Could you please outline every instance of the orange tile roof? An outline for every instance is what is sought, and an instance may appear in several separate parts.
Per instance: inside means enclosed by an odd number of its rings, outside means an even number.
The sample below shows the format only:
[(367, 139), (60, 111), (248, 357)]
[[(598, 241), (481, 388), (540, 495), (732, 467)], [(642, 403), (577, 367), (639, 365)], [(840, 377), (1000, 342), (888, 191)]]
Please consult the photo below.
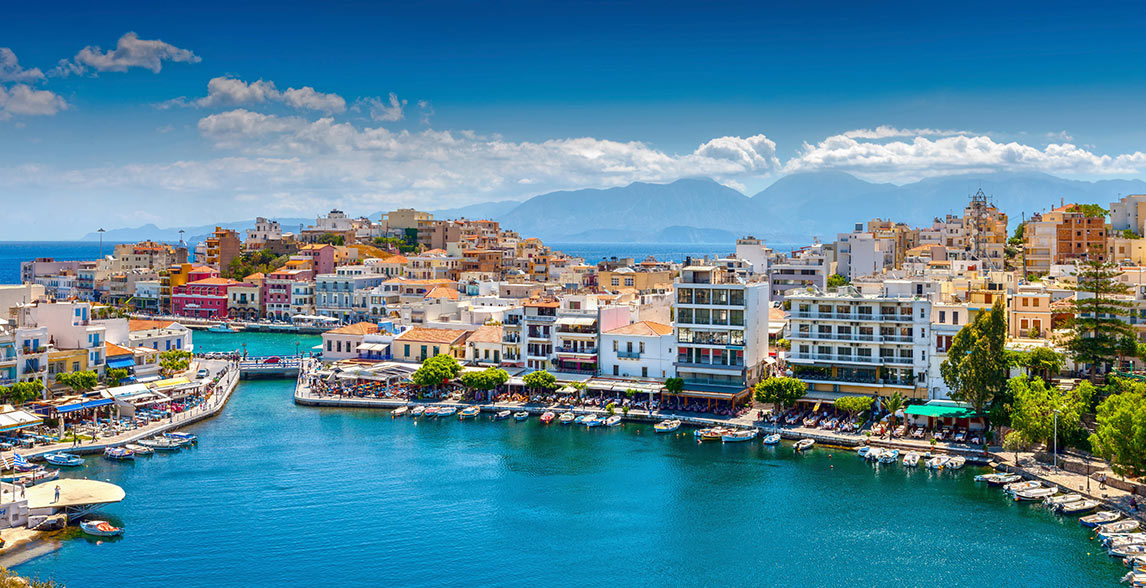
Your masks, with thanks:
[(641, 321), (607, 331), (606, 334), (617, 335), (654, 336), (662, 336), (672, 334), (673, 328), (669, 325), (664, 324), (651, 321)]
[(367, 322), (360, 322), (328, 331), (326, 332), (329, 334), (354, 335), (360, 335), (373, 334), (378, 332), (378, 327), (376, 324)]
[(244, 277), (244, 281), (256, 280), (260, 280), (265, 278), (265, 274), (261, 272), (257, 272)]
[(239, 283), (227, 278), (211, 277), (213, 278), (206, 278), (191, 282), (185, 285), (197, 285), (201, 286), (206, 285), (227, 285)]
[(503, 333), (503, 327), (496, 325), (482, 325), (467, 338), (467, 342), (474, 343), (500, 343)]
[(437, 286), (428, 292), (425, 296), (426, 299), (439, 299), (458, 300), (459, 294), (457, 290), (452, 289), (441, 286)]
[(106, 357), (108, 358), (122, 356), (130, 356), (134, 354), (132, 350), (110, 342), (105, 342)]
[(399, 335), (395, 340), (425, 342), (429, 343), (458, 344), (465, 340), (468, 332), (463, 330), (443, 329), (420, 327), (415, 327)]
[(385, 258), (384, 263), (394, 263), (403, 264), (408, 263), (408, 258), (402, 255), (395, 255)]
[(174, 321), (164, 320), (134, 319), (129, 319), (129, 331), (141, 331), (166, 328), (176, 323)]

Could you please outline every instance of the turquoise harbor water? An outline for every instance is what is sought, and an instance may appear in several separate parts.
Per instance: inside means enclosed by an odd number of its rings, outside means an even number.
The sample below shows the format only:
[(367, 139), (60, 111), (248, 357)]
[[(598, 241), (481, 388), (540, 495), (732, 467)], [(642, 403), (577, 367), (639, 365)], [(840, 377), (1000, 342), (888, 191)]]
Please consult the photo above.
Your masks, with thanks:
[[(999, 491), (974, 484), (975, 469), (942, 473), (868, 464), (849, 452), (818, 448), (806, 455), (794, 455), (791, 446), (696, 444), (690, 434), (657, 436), (644, 424), (604, 429), (511, 422), (391, 419), (385, 411), (304, 409), (291, 404), (291, 381), (243, 382), (222, 416), (191, 428), (201, 437), (197, 449), (120, 464), (92, 458), (78, 475), (113, 481), (127, 489), (127, 499), (104, 513), (127, 529), (124, 539), (102, 543), (84, 539), (67, 540), (61, 549), (16, 568), (18, 572), (59, 579), (72, 588), (113, 586), (119, 588), (337, 586), (631, 586), (935, 586), (1082, 587), (1115, 585), (1125, 569), (1106, 557), (1074, 519), (1060, 518), (1037, 506), (1008, 502)], [(230, 349), (240, 339), (285, 353), (297, 338), (289, 335), (195, 335), (200, 348)]]

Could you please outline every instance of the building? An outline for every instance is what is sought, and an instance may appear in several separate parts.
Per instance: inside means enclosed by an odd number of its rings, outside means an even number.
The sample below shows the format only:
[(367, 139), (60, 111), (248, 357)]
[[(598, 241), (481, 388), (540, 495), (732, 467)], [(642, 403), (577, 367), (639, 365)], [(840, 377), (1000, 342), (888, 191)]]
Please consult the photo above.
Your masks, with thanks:
[(173, 349), (191, 351), (193, 350), (192, 338), (192, 331), (178, 322), (167, 320), (153, 320), (131, 319), (128, 324), (128, 346), (133, 349), (150, 349), (160, 351), (165, 351)]
[(262, 302), (260, 286), (256, 283), (236, 282), (228, 287), (227, 317), (238, 320), (255, 321), (262, 317)]
[(502, 341), (504, 328), (500, 325), (483, 325), (469, 335), (466, 340), (466, 360), (479, 365), (492, 367), (501, 365), (504, 345)]
[(263, 217), (257, 217), (255, 228), (246, 230), (246, 242), (245, 244), (248, 249), (259, 249), (268, 242), (275, 241), (281, 241), (283, 238), (283, 233), (279, 222), (267, 219)]
[(392, 345), (392, 355), (395, 360), (404, 361), (421, 362), (438, 355), (448, 355), (458, 359), (464, 359), (466, 350), (465, 343), (470, 331), (458, 329), (446, 329), (419, 327), (409, 329), (396, 337)]
[(674, 364), (676, 357), (673, 329), (671, 325), (649, 321), (640, 321), (606, 331), (601, 334), (600, 356), (600, 371), (601, 375), (631, 378), (653, 378), (662, 380), (676, 376)]
[(708, 404), (713, 400), (727, 404), (742, 401), (748, 397), (750, 388), (763, 376), (768, 353), (769, 289), (766, 281), (750, 281), (734, 276), (722, 268), (709, 266), (686, 266), (674, 284), (676, 296), (673, 327), (676, 340), (675, 374), (684, 381), (683, 401), (703, 401)]
[(1146, 235), (1146, 195), (1132, 194), (1122, 197), (1119, 201), (1111, 203), (1109, 211), (1111, 230), (1116, 232), (1129, 231), (1140, 237)]
[(370, 299), (372, 290), (387, 280), (385, 274), (373, 273), (371, 265), (339, 266), (334, 274), (319, 274), (314, 281), (314, 301), (315, 313), (321, 316), (336, 318), (343, 322), (353, 322), (366, 319), (371, 315)]
[(359, 346), (363, 344), (364, 338), (369, 335), (377, 334), (380, 330), (376, 324), (367, 322), (360, 322), (324, 332), (322, 335), (323, 361), (335, 361), (356, 358), (359, 354)]
[(770, 301), (775, 302), (782, 302), (789, 290), (801, 290), (809, 288), (825, 288), (829, 277), (836, 273), (837, 263), (833, 261), (823, 245), (818, 243), (813, 245), (794, 250), (788, 255), (777, 255), (766, 267), (770, 285)]
[(1008, 306), (1008, 329), (1010, 338), (1045, 338), (1049, 336), (1052, 326), (1051, 295), (1042, 283), (1020, 285), (1015, 293), (1011, 296), (1011, 300)]
[(193, 281), (219, 276), (219, 271), (208, 266), (188, 263), (183, 263), (168, 267), (166, 270), (160, 272), (159, 280), (160, 284), (160, 312), (171, 313), (171, 302), (173, 294), (175, 288)]
[(383, 214), (380, 219), (380, 224), (387, 232), (404, 231), (410, 229), (418, 229), (422, 222), (432, 221), (433, 217), (431, 213), (418, 211), (409, 207), (408, 209), (399, 209)]
[(1079, 206), (1072, 204), (1062, 206), (1044, 214), (1035, 214), (1023, 225), (1024, 251), (1024, 268), (1027, 273), (1047, 274), (1053, 265), (1070, 264), (1080, 260), (1107, 261), (1107, 236), (1105, 218), (1101, 216), (1087, 216)]
[(241, 253), (241, 240), (237, 231), (216, 227), (213, 235), (205, 240), (205, 254), (204, 263), (221, 272), (228, 270), (232, 261), (238, 258)]
[(220, 320), (228, 317), (229, 288), (242, 283), (229, 279), (215, 277), (195, 281), (176, 287), (173, 292), (172, 299), (172, 315), (177, 316)]
[(788, 339), (791, 343), (791, 352), (786, 356), (794, 376), (809, 383), (808, 397), (818, 401), (834, 402), (840, 395), (853, 394), (888, 396), (897, 391), (909, 398), (923, 399), (928, 397), (928, 351), (930, 347), (931, 303), (925, 296), (884, 291), (877, 295), (864, 295), (852, 285), (833, 289), (790, 293), (791, 310)]
[(336, 251), (336, 246), (328, 244), (308, 244), (299, 248), (298, 254), (305, 257), (311, 261), (311, 267), (316, 275), (334, 273), (336, 265), (335, 259)]
[(295, 283), (309, 281), (312, 275), (309, 269), (279, 269), (265, 276), (262, 291), (263, 310), (266, 318), (281, 321), (290, 320), (292, 316), (293, 288)]

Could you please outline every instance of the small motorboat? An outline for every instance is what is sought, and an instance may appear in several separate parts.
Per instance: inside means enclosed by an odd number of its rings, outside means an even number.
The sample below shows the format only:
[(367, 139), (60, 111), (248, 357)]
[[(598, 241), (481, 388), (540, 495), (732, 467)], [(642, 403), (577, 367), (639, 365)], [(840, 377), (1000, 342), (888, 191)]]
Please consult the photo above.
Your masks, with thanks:
[(992, 473), (990, 474), (980, 474), (975, 476), (974, 479), (975, 482), (984, 482), (989, 483), (994, 481), (1001, 477), (1007, 475), (1000, 473)]
[(1108, 535), (1104, 535), (1101, 533), (1096, 533), (1104, 547), (1110, 550), (1124, 550), (1133, 546), (1146, 546), (1146, 533), (1138, 532), (1134, 533), (1119, 533)]
[(507, 419), (512, 415), (512, 411), (508, 410), (503, 410), (496, 413), (494, 417), (495, 420), (502, 420)]
[(38, 484), (55, 480), (59, 477), (59, 469), (47, 469), (40, 466), (35, 469), (13, 475), (0, 478), (0, 481), (23, 485), (29, 487), (34, 486)]
[(107, 459), (115, 461), (127, 461), (134, 460), (135, 452), (125, 447), (107, 447), (104, 451), (103, 456)]
[(410, 413), (412, 417), (422, 416), (426, 410), (424, 406), (419, 405), (410, 410)]
[(454, 415), (458, 412), (457, 408), (452, 406), (448, 406), (442, 407), (437, 411), (437, 418), (447, 418)]
[(111, 537), (123, 535), (123, 529), (115, 526), (106, 521), (96, 520), (82, 521), (79, 526), (84, 532), (90, 535), (104, 537)]
[(471, 406), (463, 409), (458, 413), (459, 417), (459, 420), (464, 420), (474, 418), (480, 414), (480, 407), (475, 406)]
[(561, 414), (559, 420), (560, 424), (568, 425), (569, 424), (573, 424), (576, 419), (576, 415), (570, 412), (566, 412)]
[(401, 417), (406, 415), (410, 410), (408, 406), (400, 406), (390, 413), (392, 417)]
[(698, 430), (696, 434), (702, 442), (715, 441), (722, 441), (725, 429), (718, 427), (714, 427), (710, 428)]
[(1126, 534), (1137, 530), (1140, 525), (1139, 521), (1132, 519), (1127, 519), (1099, 525), (1096, 527), (1096, 531), (1100, 537), (1106, 536), (1110, 536), (1118, 534)]
[(1087, 499), (1084, 499), (1061, 504), (1055, 507), (1057, 511), (1063, 514), (1079, 514), (1090, 511), (1099, 506), (1101, 502), (1097, 500)]
[(810, 438), (806, 438), (800, 440), (795, 443), (794, 448), (795, 452), (801, 452), (809, 450), (814, 446), (815, 440)]
[(173, 439), (180, 440), (184, 442), (184, 444), (197, 443), (197, 436), (193, 434), (185, 432), (178, 431), (166, 433), (166, 436)]
[(73, 467), (82, 466), (84, 463), (84, 459), (79, 456), (62, 452), (58, 452), (54, 453), (43, 455), (45, 461), (55, 466), (68, 467)]
[(192, 445), (196, 442), (196, 439), (186, 438), (174, 436), (169, 433), (165, 433), (161, 437), (171, 441), (181, 447), (188, 447)]
[(595, 416), (590, 415), (586, 414), (582, 414), (575, 417), (573, 421), (576, 424), (584, 424), (585, 421), (590, 418), (595, 418)]
[(1141, 567), (1146, 566), (1146, 545), (1142, 544), (1130, 544), (1112, 548), (1108, 550), (1110, 556), (1124, 558), (1127, 566), (1134, 567)]
[(207, 331), (214, 333), (236, 333), (240, 330), (236, 328), (227, 323), (219, 323), (208, 328)]
[(435, 406), (429, 406), (424, 408), (422, 415), (427, 418), (434, 418), (438, 416), (442, 410), (443, 407)]
[(888, 464), (893, 464), (899, 461), (899, 449), (884, 450), (879, 459), (879, 463)]
[(959, 456), (952, 456), (945, 465), (945, 469), (957, 470), (963, 468), (966, 462), (966, 458)]
[(605, 419), (603, 423), (605, 427), (612, 427), (619, 426), (622, 421), (622, 417), (619, 415), (612, 415)]
[(746, 442), (755, 438), (758, 433), (756, 429), (735, 429), (733, 430), (726, 430), (722, 436), (722, 441), (725, 443)]
[(857, 450), (857, 455), (862, 458), (866, 458), (868, 454), (872, 449), (872, 447), (868, 445), (862, 445)]
[(556, 416), (554, 412), (550, 411), (547, 411), (541, 415), (540, 420), (543, 424), (549, 424)]
[(946, 466), (946, 465), (949, 460), (948, 456), (940, 455), (930, 458), (926, 463), (926, 468), (933, 470), (939, 470)]
[(1092, 527), (1116, 521), (1122, 518), (1121, 512), (1106, 510), (1090, 515), (1082, 517), (1079, 520), (1083, 526)]
[(139, 444), (151, 448), (156, 451), (165, 452), (172, 452), (180, 450), (183, 445), (173, 440), (163, 436), (159, 436), (148, 439), (145, 439), (138, 441)]
[(1041, 501), (1053, 496), (1057, 493), (1057, 488), (1039, 487), (1014, 492), (1014, 501)]
[(764, 445), (778, 445), (781, 441), (781, 435), (778, 433), (774, 433), (764, 437), (763, 442)]
[(136, 444), (127, 444), (123, 447), (133, 452), (136, 456), (143, 455), (151, 455), (155, 452), (151, 448)]
[(530, 416), (529, 412), (525, 411), (521, 411), (513, 414), (514, 420), (518, 422), (526, 421)]
[(877, 447), (873, 447), (865, 454), (865, 458), (870, 461), (878, 461), (882, 455), (885, 450)]
[(673, 419), (666, 420), (655, 423), (653, 427), (656, 433), (668, 433), (673, 432), (679, 429), (681, 425), (681, 421)]
[(1004, 486), (1017, 482), (1022, 481), (1022, 476), (1018, 474), (995, 474), (993, 478), (989, 478), (986, 480), (989, 486)]
[(904, 466), (909, 467), (916, 467), (921, 459), (920, 453), (912, 451), (907, 453), (903, 458), (902, 462)]
[(1056, 496), (1052, 496), (1044, 500), (1044, 504), (1049, 507), (1054, 508), (1065, 504), (1082, 500), (1084, 497), (1080, 494), (1074, 493), (1065, 494)]
[(1041, 483), (1034, 481), (1024, 481), (1022, 482), (1017, 482), (1005, 485), (1003, 490), (1011, 495), (1017, 492), (1029, 490), (1041, 487)]
[(588, 415), (580, 422), (587, 428), (591, 428), (604, 425), (605, 419), (596, 417), (595, 415)]

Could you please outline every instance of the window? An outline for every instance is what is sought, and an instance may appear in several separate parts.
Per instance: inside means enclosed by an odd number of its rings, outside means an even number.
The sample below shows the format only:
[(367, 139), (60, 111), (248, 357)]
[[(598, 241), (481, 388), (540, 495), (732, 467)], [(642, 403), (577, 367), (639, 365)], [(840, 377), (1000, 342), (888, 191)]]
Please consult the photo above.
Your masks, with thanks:
[(404, 348), (404, 356), (408, 357), (410, 354), (410, 345), (405, 343)]
[(644, 353), (645, 349), (645, 344), (644, 342), (640, 342), (639, 345), (639, 349), (640, 353)]
[(648, 368), (646, 367), (642, 367), (641, 369), (641, 373), (642, 377), (648, 377)]
[(939, 311), (939, 323), (945, 323), (945, 319), (946, 311)]
[(611, 366), (613, 367), (612, 372), (614, 376), (618, 376), (619, 374), (619, 366), (615, 365)]

